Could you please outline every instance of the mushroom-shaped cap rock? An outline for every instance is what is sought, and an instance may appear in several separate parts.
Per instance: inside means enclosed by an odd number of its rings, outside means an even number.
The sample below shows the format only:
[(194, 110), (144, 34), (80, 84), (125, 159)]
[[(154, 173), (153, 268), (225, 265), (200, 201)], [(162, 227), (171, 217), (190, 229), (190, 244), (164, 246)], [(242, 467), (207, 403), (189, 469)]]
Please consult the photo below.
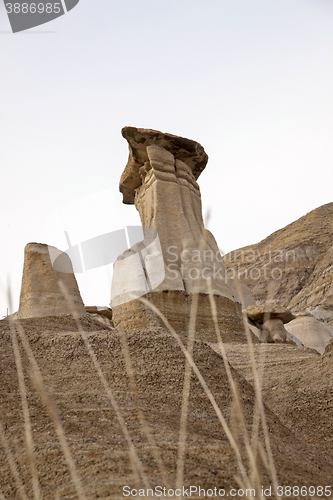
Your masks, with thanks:
[(291, 312), (291, 311), (285, 308), (284, 307), (266, 303), (261, 305), (253, 305), (246, 308), (245, 312), (247, 316), (252, 322), (262, 324), (269, 319), (279, 319), (285, 324), (296, 318)]
[(123, 137), (128, 141), (129, 147), (129, 156), (127, 164), (121, 177), (119, 189), (123, 196), (123, 202), (126, 204), (134, 204), (135, 189), (141, 185), (142, 181), (140, 176), (139, 169), (148, 161), (147, 146), (155, 145), (165, 149), (174, 155), (175, 159), (181, 160), (191, 168), (191, 169), (196, 180), (207, 165), (208, 157), (203, 148), (198, 142), (177, 136), (149, 129), (144, 129), (132, 127), (124, 127), (122, 130)]

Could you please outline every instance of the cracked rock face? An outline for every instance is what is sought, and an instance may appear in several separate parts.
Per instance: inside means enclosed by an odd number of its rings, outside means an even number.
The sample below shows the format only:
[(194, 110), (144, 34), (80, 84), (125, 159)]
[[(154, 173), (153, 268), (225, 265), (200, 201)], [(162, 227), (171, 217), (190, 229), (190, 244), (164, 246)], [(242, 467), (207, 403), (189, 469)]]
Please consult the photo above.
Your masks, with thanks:
[(73, 270), (71, 262), (68, 256), (56, 248), (45, 244), (34, 243), (30, 243), (25, 246), (24, 262), (19, 309), (17, 315), (19, 319), (60, 315), (72, 315), (70, 307), (58, 286), (58, 281), (61, 280), (66, 287), (73, 302), (77, 313), (81, 316), (85, 316), (86, 312), (84, 306)]
[[(230, 301), (235, 310), (239, 308), (236, 293), (226, 278), (222, 258), (213, 235), (204, 228), (202, 214), (200, 190), (196, 180), (205, 166), (208, 158), (202, 147), (196, 142), (154, 131), (126, 127), (122, 132), (129, 143), (130, 154), (128, 162), (120, 181), (120, 190), (123, 194), (125, 203), (134, 203), (139, 212), (144, 232), (145, 239), (120, 256), (115, 264), (112, 286), (112, 305), (116, 325), (118, 316), (115, 308), (146, 294), (157, 293), (164, 293), (164, 303), (170, 302), (168, 308), (175, 309), (175, 303), (184, 304), (187, 297), (197, 293), (209, 295), (208, 279), (210, 280), (214, 295), (226, 301)], [(167, 297), (164, 292), (178, 293), (178, 299)], [(179, 317), (183, 316), (180, 307)], [(125, 314), (130, 317), (130, 311)]]

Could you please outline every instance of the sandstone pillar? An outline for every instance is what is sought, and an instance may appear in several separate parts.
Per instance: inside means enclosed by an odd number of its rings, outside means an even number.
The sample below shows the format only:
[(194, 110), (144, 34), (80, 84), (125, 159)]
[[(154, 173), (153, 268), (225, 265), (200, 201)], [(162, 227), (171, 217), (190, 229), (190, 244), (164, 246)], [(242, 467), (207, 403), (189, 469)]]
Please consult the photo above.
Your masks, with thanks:
[(24, 262), (19, 309), (16, 317), (21, 319), (26, 318), (66, 315), (71, 315), (72, 312), (65, 298), (59, 288), (58, 281), (61, 280), (66, 287), (77, 311), (80, 316), (86, 316), (84, 305), (78, 287), (70, 259), (67, 255), (56, 248), (45, 244), (30, 243), (25, 246)]
[(139, 212), (144, 232), (145, 239), (120, 256), (114, 266), (111, 302), (115, 326), (126, 328), (135, 328), (152, 324), (160, 324), (159, 320), (137, 300), (141, 296), (146, 296), (157, 305), (179, 331), (187, 328), (191, 299), (195, 293), (200, 293), (200, 307), (197, 324), (199, 329), (211, 329), (213, 326), (208, 297), (208, 279), (211, 279), (213, 292), (218, 303), (219, 319), (224, 328), (229, 324), (229, 331), (243, 331), (239, 312), (240, 304), (235, 292), (226, 277), (221, 255), (215, 240), (211, 233), (204, 228), (202, 213), (200, 190), (196, 180), (207, 163), (208, 158), (201, 145), (193, 141), (150, 130), (126, 127), (122, 132), (129, 144), (130, 155), (120, 183), (124, 203), (134, 204)]

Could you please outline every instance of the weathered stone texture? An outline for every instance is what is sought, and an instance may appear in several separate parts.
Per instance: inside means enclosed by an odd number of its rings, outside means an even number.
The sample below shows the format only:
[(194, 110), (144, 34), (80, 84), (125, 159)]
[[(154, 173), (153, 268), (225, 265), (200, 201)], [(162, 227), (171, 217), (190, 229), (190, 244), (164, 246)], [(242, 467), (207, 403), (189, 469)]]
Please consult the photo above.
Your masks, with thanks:
[(324, 353), (326, 345), (330, 342), (333, 337), (333, 327), (319, 321), (313, 315), (307, 314), (309, 315), (300, 315), (286, 325), (286, 329), (300, 340), (304, 346), (317, 350), (320, 354)]
[[(173, 291), (156, 292), (150, 293), (144, 296), (161, 311), (168, 321), (171, 326), (178, 332), (182, 334), (188, 332), (193, 294), (188, 294), (183, 291)], [(217, 309), (218, 322), (223, 341), (231, 343), (246, 343), (240, 304), (221, 296), (214, 296)], [(122, 304), (114, 308), (113, 313), (117, 328), (127, 330), (133, 330), (137, 328), (143, 328), (149, 325), (159, 327), (164, 327), (163, 321), (139, 300), (133, 300)], [(211, 342), (216, 342), (217, 340), (213, 322), (209, 298), (206, 294), (199, 293), (196, 325), (196, 339)]]
[[(200, 190), (196, 180), (207, 161), (207, 155), (198, 143), (159, 132), (141, 129), (125, 128), (122, 133), (130, 145), (130, 156), (120, 183), (120, 190), (124, 195), (124, 203), (134, 203), (139, 212), (145, 236), (144, 242), (138, 244), (120, 256), (114, 266), (112, 289), (112, 300), (113, 318), (115, 325), (123, 323), (124, 310), (128, 310), (127, 321), (131, 315), (128, 304), (119, 309), (117, 307), (141, 296), (146, 295), (160, 303), (160, 297), (164, 298), (161, 304), (162, 309), (168, 308), (167, 302), (174, 302), (177, 298), (170, 299), (162, 293), (166, 291), (177, 291), (178, 304), (175, 310), (184, 323), (188, 314), (187, 297), (195, 293), (209, 294), (208, 280), (210, 280), (214, 296), (226, 298), (233, 306), (235, 314), (239, 316), (239, 300), (235, 291), (225, 275), (223, 260), (213, 235), (204, 228), (202, 213)], [(141, 321), (145, 314), (140, 316), (141, 305), (137, 307), (132, 303), (131, 309), (133, 315), (139, 315)]]
[(257, 335), (262, 342), (286, 343), (297, 344), (297, 343), (284, 327), (284, 324), (289, 322), (295, 318), (291, 311), (283, 307), (273, 304), (265, 303), (267, 304), (255, 305), (250, 306), (244, 310), (251, 324), (258, 329)]
[(290, 307), (296, 311), (308, 311), (320, 320), (333, 323), (333, 247), (332, 245), (317, 263), (311, 275), (302, 289), (290, 302)]
[(147, 153), (147, 146), (155, 145), (168, 151), (176, 158), (186, 163), (190, 168), (195, 179), (197, 179), (206, 166), (208, 159), (203, 147), (195, 141), (169, 134), (149, 129), (143, 129), (132, 127), (124, 127), (122, 130), (123, 137), (127, 140), (129, 147), (129, 156), (127, 164), (121, 177), (120, 186), (120, 190), (123, 195), (123, 203), (134, 204), (135, 191), (142, 183), (140, 170), (148, 160)]
[(236, 275), (248, 285), (256, 301), (263, 302), (276, 300), (282, 305), (291, 309), (296, 313), (307, 311), (324, 321), (333, 321), (333, 203), (329, 203), (310, 212), (298, 220), (275, 232), (259, 243), (233, 251), (226, 255), (224, 261), (228, 276), (232, 277)]
[(60, 290), (57, 282), (61, 280), (66, 287), (73, 302), (77, 313), (81, 316), (85, 316), (86, 314), (75, 276), (73, 272), (71, 261), (67, 255), (56, 248), (45, 244), (33, 243), (26, 244), (24, 255), (24, 264), (20, 297), (19, 309), (17, 315), (18, 319), (62, 315), (68, 315), (72, 314), (71, 308)]

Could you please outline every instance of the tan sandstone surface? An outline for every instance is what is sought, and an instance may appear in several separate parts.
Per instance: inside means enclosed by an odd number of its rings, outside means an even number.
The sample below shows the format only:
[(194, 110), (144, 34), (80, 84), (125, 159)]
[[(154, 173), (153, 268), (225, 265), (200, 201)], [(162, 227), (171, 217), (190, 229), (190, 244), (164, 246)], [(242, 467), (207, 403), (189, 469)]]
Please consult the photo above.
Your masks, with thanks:
[(326, 321), (333, 321), (333, 276), (332, 272), (333, 240), (333, 203), (329, 203), (310, 212), (298, 220), (275, 232), (259, 243), (236, 250), (226, 255), (224, 261), (229, 274), (232, 278), (236, 273), (248, 285), (256, 301), (263, 302), (277, 299), (280, 305), (291, 308), (296, 312), (309, 311), (319, 319)]
[(272, 303), (266, 303), (259, 305), (250, 305), (242, 312), (247, 316), (250, 326), (254, 326), (259, 331), (256, 334), (262, 342), (288, 343), (292, 344), (299, 345), (285, 328), (284, 325), (294, 319), (295, 317), (290, 310)]
[(329, 326), (329, 325), (319, 321), (313, 316), (310, 314), (305, 315), (300, 315), (286, 325), (286, 329), (301, 341), (303, 345), (316, 350), (321, 354), (323, 354), (326, 346), (333, 337), (333, 326)]
[[(316, 350), (303, 347), (296, 347), (288, 345), (261, 344), (254, 347), (259, 369), (262, 373), (263, 398), (268, 407), (274, 411), (285, 425), (294, 432), (297, 437), (309, 443), (314, 447), (318, 446), (324, 452), (331, 453), (333, 448), (333, 342), (332, 339), (326, 348), (324, 356), (320, 356)], [(249, 361), (247, 346), (238, 346), (227, 344), (226, 349), (230, 364), (245, 377), (248, 382), (253, 383), (252, 367)], [(218, 351), (218, 344), (212, 344), (213, 349)]]
[[(198, 177), (209, 160), (203, 148), (198, 142), (152, 130), (125, 127), (122, 132), (129, 145), (129, 157), (119, 187), (127, 204), (135, 204), (142, 220), (144, 240), (122, 254), (115, 263), (112, 287), (112, 308), (83, 305), (69, 258), (54, 247), (33, 243), (26, 246), (19, 312), (0, 322), (0, 500), (39, 499), (33, 489), (27, 443), (27, 408), (29, 412), (38, 478), (43, 500), (70, 500), (78, 498), (59, 440), (54, 419), (60, 419), (84, 494), (79, 498), (113, 500), (124, 499), (122, 487), (145, 488), (159, 485), (175, 488), (184, 396), (185, 357), (178, 343), (167, 330), (160, 319), (140, 298), (145, 297), (164, 314), (186, 345), (193, 306), (198, 301), (193, 357), (227, 424), (248, 470), (249, 466), (240, 409), (235, 403), (228, 379), (228, 367), (239, 391), (247, 432), (252, 435), (252, 441), (267, 449), (263, 431), (263, 418), (257, 419), (254, 368), (251, 363), (241, 311), (245, 310), (251, 328), (264, 344), (254, 336), (253, 350), (262, 390), (267, 427), (279, 485), (319, 489), (319, 494), (294, 494), (291, 498), (325, 498), (319, 488), (332, 487), (333, 453), (333, 378), (332, 229), (333, 203), (323, 206), (258, 243), (225, 257), (226, 270), (213, 235), (204, 228)], [(210, 401), (193, 372), (190, 378), (183, 485), (222, 489), (231, 497), (230, 488), (239, 488), (240, 469), (231, 446)], [(259, 451), (255, 459), (259, 472), (258, 483), (266, 488), (272, 484), (272, 470), (265, 453)], [(219, 325), (229, 365), (223, 363), (210, 308), (209, 282), (213, 291)], [(59, 290), (59, 278), (64, 283), (77, 311), (78, 321), (70, 317), (71, 308)], [(26, 337), (44, 380), (35, 381), (36, 368), (27, 355)], [(130, 452), (132, 444), (141, 468), (135, 478)], [(211, 494), (191, 495), (196, 500), (210, 498)], [(52, 402), (45, 403), (45, 390)], [(160, 458), (163, 470), (159, 467), (156, 453)], [(240, 269), (240, 279), (233, 279)], [(282, 274), (276, 280), (276, 269)]]
[[(47, 389), (56, 403), (87, 499), (100, 498), (111, 500), (122, 498), (123, 485), (137, 486), (131, 468), (127, 444), (114, 411), (73, 320), (64, 316), (22, 320), (21, 322), (43, 375)], [(332, 446), (331, 403), (324, 405), (324, 399), (332, 401), (330, 394), (331, 381), (323, 382), (326, 366), (322, 367), (319, 354), (285, 345), (260, 345), (256, 349), (269, 349), (283, 364), (270, 363), (264, 380), (272, 390), (270, 399), (265, 385), (265, 397), (269, 405), (266, 412), (271, 444), (280, 485), (321, 486), (331, 484), (333, 463)], [(155, 439), (171, 486), (175, 484), (178, 437), (184, 374), (184, 357), (178, 346), (165, 330), (157, 328), (125, 332), (134, 371), (139, 403)], [(235, 474), (239, 475), (234, 455), (218, 420), (197, 379), (193, 375), (191, 385), (184, 485), (199, 485), (203, 488), (237, 488)], [(83, 326), (122, 413), (124, 421), (151, 486), (163, 484), (162, 478), (140, 425), (133, 390), (130, 381), (118, 332), (93, 325), (83, 318)], [(50, 415), (29, 379), (29, 365), (20, 341), (33, 435), (36, 449), (36, 462), (43, 498), (77, 499)], [(5, 435), (29, 499), (33, 497), (30, 473), (24, 439), (24, 425), (8, 319), (0, 323), (0, 360), (2, 376), (0, 380), (0, 417)], [(232, 399), (221, 357), (206, 344), (198, 340), (194, 349), (194, 358), (218, 404), (234, 432), (235, 438), (240, 439), (238, 421), (232, 409)], [(243, 377), (244, 369), (231, 369), (239, 389), (246, 420), (250, 430), (253, 415), (254, 393), (250, 378), (248, 383)], [(0, 447), (1, 494), (7, 499), (14, 500), (20, 497), (4, 450)], [(261, 463), (262, 483), (268, 487), (270, 483), (265, 467)], [(308, 370), (307, 363), (316, 368), (315, 375)], [(315, 405), (311, 406), (310, 394), (316, 396)], [(231, 345), (230, 350), (246, 347)]]
[(311, 312), (315, 317), (322, 321), (333, 323), (333, 246), (331, 246), (316, 265), (311, 275), (302, 289), (290, 302), (290, 307), (297, 311), (302, 311), (306, 310)]
[(129, 160), (120, 181), (120, 190), (123, 194), (125, 203), (134, 204), (140, 215), (145, 239), (121, 255), (115, 263), (112, 283), (111, 304), (115, 326), (127, 329), (149, 325), (161, 325), (160, 320), (144, 305), (137, 300), (140, 296), (145, 296), (160, 309), (178, 330), (186, 330), (192, 301), (193, 294), (200, 292), (200, 307), (198, 317), (198, 329), (209, 329), (211, 315), (208, 296), (209, 292), (208, 281), (210, 277), (213, 292), (219, 305), (218, 310), (219, 321), (222, 329), (226, 330), (231, 320), (234, 333), (244, 333), (240, 312), (240, 300), (231, 284), (226, 278), (223, 262), (216, 242), (212, 234), (204, 228), (202, 213), (200, 190), (196, 180), (207, 163), (208, 158), (202, 146), (197, 142), (171, 135), (147, 129), (136, 129), (132, 127), (125, 127), (122, 132), (129, 144)]
[(77, 313), (82, 317), (86, 314), (70, 259), (67, 255), (56, 248), (45, 244), (35, 243), (30, 243), (26, 245), (24, 253), (24, 263), (19, 306), (17, 317), (21, 319), (26, 318), (43, 317), (55, 315), (66, 315), (71, 314), (71, 310), (63, 294), (59, 288), (58, 281), (61, 280), (67, 289)]

